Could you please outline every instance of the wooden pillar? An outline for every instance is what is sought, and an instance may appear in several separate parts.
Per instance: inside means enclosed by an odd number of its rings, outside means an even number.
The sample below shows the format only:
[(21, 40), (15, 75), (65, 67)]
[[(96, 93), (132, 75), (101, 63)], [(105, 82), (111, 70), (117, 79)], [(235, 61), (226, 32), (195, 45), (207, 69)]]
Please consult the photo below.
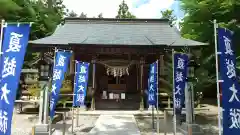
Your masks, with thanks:
[(159, 85), (160, 84), (160, 78), (163, 78), (165, 68), (164, 65), (164, 55), (161, 54), (159, 59), (158, 70), (158, 74), (159, 72), (158, 77), (159, 79), (158, 79), (158, 99), (161, 100), (160, 94), (161, 92), (160, 86), (162, 85)]
[(141, 111), (144, 110), (144, 89), (143, 85), (144, 81), (143, 83), (144, 77), (143, 79), (144, 75), (144, 64), (145, 62), (143, 57), (141, 57), (140, 62), (140, 84), (141, 96), (140, 109)]
[(139, 91), (139, 64), (137, 64), (136, 67), (136, 73), (137, 85), (137, 91)]
[(95, 80), (96, 74), (96, 57), (93, 57), (91, 62), (92, 64), (92, 97), (91, 106), (91, 110), (95, 110), (95, 98), (96, 84), (96, 78)]
[(164, 63), (164, 55), (160, 55), (160, 68), (159, 66), (160, 72), (160, 76), (163, 76), (165, 72), (163, 71), (165, 70)]
[(73, 50), (70, 62), (70, 68), (69, 66), (70, 69), (70, 73), (71, 75), (74, 74), (75, 70), (75, 54)]

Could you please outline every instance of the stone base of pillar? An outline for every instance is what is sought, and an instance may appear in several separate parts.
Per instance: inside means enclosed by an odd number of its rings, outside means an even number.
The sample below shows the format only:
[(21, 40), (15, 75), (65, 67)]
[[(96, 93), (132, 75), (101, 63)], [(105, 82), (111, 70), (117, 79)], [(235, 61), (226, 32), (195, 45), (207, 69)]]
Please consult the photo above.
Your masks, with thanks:
[(189, 130), (193, 133), (190, 134), (195, 135), (204, 135), (204, 133), (201, 128), (198, 124), (192, 124), (182, 123), (182, 124), (179, 129), (182, 134), (184, 135), (188, 135), (189, 134), (188, 132)]
[(78, 108), (82, 111), (84, 111), (88, 108), (84, 105), (83, 105)]
[(149, 105), (148, 110), (151, 111), (153, 107), (154, 110), (156, 110), (156, 107), (153, 105)]
[(142, 97), (140, 104), (140, 106), (139, 110), (142, 111), (144, 110), (144, 102)]
[(91, 110), (95, 110), (95, 100), (96, 99), (92, 98), (91, 105)]
[(35, 133), (33, 134), (41, 134), (46, 135), (44, 134), (48, 135), (49, 134), (48, 131), (49, 133), (49, 128), (48, 124), (38, 124), (36, 125), (35, 126), (35, 130), (34, 131)]

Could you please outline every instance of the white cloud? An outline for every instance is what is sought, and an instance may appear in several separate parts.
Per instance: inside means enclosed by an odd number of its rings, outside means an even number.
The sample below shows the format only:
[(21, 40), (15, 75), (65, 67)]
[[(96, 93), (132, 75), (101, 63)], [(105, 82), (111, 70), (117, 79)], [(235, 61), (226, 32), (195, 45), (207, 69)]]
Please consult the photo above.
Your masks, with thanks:
[[(112, 18), (116, 16), (118, 11), (119, 5), (122, 1), (123, 0), (64, 0), (63, 2), (69, 10), (72, 10), (78, 14), (82, 14), (80, 13), (83, 12), (89, 17), (97, 16), (99, 13), (103, 13), (103, 17), (108, 18)], [(141, 5), (136, 8), (135, 5), (135, 3), (139, 0), (125, 0), (129, 7), (129, 11), (135, 15), (138, 17), (136, 18), (159, 18), (160, 16), (160, 10), (162, 10), (170, 7), (174, 1), (175, 0), (149, 0), (149, 2), (145, 4)]]
[(160, 11), (164, 9), (166, 9), (170, 7), (174, 1), (175, 0), (150, 0), (150, 2), (146, 4), (142, 5), (137, 8), (134, 8), (133, 10), (133, 14), (134, 14), (139, 18), (160, 18), (161, 16)]

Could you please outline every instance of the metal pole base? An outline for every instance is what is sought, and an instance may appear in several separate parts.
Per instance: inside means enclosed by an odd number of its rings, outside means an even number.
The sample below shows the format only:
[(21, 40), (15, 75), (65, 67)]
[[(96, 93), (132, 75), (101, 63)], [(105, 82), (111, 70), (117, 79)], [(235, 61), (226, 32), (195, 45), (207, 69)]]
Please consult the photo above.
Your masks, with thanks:
[(151, 105), (149, 105), (148, 110), (148, 111), (152, 111), (152, 108), (155, 112), (156, 110), (155, 106)]
[(198, 124), (192, 124), (182, 123), (181, 127), (179, 127), (180, 132), (184, 135), (204, 135), (204, 133), (201, 128)]
[(49, 135), (49, 128), (48, 124), (37, 124), (39, 125), (35, 125), (35, 135)]

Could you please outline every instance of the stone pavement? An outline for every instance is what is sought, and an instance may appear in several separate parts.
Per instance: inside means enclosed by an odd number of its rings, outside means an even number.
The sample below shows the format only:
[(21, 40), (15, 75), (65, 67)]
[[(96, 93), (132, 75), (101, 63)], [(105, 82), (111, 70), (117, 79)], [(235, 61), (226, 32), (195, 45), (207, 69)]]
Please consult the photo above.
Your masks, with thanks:
[(100, 115), (100, 116), (97, 121), (96, 120), (95, 126), (89, 133), (89, 135), (140, 135), (140, 132), (137, 126), (135, 119), (133, 115)]
[[(92, 111), (80, 111), (79, 114), (82, 115), (141, 115), (148, 116), (150, 115), (151, 117), (152, 112), (151, 110), (147, 110), (141, 111), (137, 110), (131, 111), (111, 111), (99, 110), (96, 110)], [(163, 116), (163, 112), (159, 110), (158, 113), (161, 116)], [(154, 113), (157, 114), (157, 112), (158, 111), (154, 110)]]

